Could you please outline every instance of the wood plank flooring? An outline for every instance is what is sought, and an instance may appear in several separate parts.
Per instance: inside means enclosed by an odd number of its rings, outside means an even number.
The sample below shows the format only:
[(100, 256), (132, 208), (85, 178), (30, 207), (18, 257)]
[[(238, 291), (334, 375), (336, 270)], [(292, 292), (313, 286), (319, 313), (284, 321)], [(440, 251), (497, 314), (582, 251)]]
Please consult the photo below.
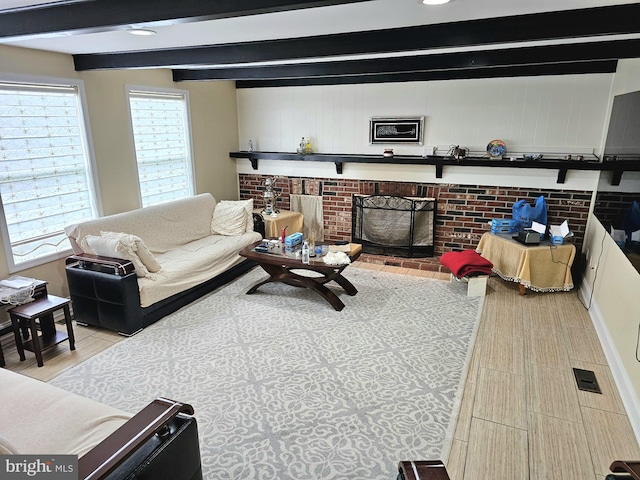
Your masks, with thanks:
[[(108, 348), (115, 343), (121, 341), (125, 338), (117, 333), (107, 330), (90, 327), (77, 326), (73, 321), (76, 350), (71, 351), (67, 340), (43, 352), (44, 367), (38, 367), (33, 353), (25, 351), (26, 361), (20, 362), (15, 346), (14, 338), (12, 334), (4, 336), (1, 339), (6, 364), (5, 368), (46, 382), (54, 378), (64, 371), (82, 362)], [(56, 324), (57, 329), (63, 331), (64, 325)]]
[[(525, 479), (602, 480), (609, 472), (608, 467), (613, 460), (626, 458), (640, 459), (640, 451), (588, 313), (577, 298), (575, 291), (542, 294), (528, 291), (524, 296), (518, 295), (516, 284), (503, 281), (498, 277), (490, 277), (478, 335), (466, 384), (452, 450), (447, 463), (452, 480), (470, 480), (485, 479), (500, 480)], [(603, 394), (597, 394), (577, 390), (572, 368), (594, 370)]]
[[(446, 463), (452, 480), (538, 480), (558, 478), (565, 480), (603, 480), (612, 461), (618, 459), (640, 459), (640, 451), (588, 313), (580, 303), (574, 291), (542, 294), (528, 291), (521, 297), (515, 284), (490, 277), (476, 343), (473, 352), (451, 450)], [(86, 327), (75, 327), (77, 350), (70, 351), (66, 342), (44, 353), (44, 367), (38, 368), (33, 355), (27, 352), (27, 361), (19, 362), (11, 334), (1, 338), (8, 369), (46, 381), (124, 338), (112, 332)], [(577, 390), (572, 371), (574, 367), (594, 371), (603, 393), (599, 395)], [(447, 280), (448, 275), (425, 271), (356, 262), (355, 267)]]

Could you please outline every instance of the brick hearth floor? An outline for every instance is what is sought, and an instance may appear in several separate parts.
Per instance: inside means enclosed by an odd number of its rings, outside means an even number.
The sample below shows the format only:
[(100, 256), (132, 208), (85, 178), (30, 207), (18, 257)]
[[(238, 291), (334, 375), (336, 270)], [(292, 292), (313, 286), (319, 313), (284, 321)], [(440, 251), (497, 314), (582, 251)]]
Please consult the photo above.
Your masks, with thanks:
[(439, 257), (419, 258), (407, 258), (369, 254), (364, 253), (359, 257), (359, 261), (363, 263), (368, 264), (403, 268), (434, 272), (445, 273), (447, 280), (449, 277), (449, 270), (441, 266), (439, 262)]

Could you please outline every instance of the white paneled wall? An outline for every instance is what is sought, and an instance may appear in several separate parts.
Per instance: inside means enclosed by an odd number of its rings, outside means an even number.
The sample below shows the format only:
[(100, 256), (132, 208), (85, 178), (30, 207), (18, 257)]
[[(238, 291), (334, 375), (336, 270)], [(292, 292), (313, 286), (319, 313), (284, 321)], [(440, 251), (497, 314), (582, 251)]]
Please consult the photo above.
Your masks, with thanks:
[[(637, 438), (640, 442), (640, 363), (637, 362), (634, 354), (638, 332), (640, 276), (600, 223), (591, 215), (584, 246), (590, 253), (590, 268), (586, 269), (583, 285), (584, 297), (591, 299), (593, 304), (590, 313), (597, 330), (609, 364)], [(612, 89), (613, 96), (640, 90), (640, 59), (625, 59), (619, 61)], [(640, 172), (624, 172), (620, 187), (612, 187), (609, 183), (612, 174), (605, 174), (600, 187), (609, 191), (625, 191), (639, 192)]]
[[(599, 151), (605, 126), (613, 74), (551, 76), (331, 86), (237, 89), (240, 149), (245, 150), (251, 138), (257, 150), (293, 152), (303, 136), (311, 136), (315, 152), (332, 153), (372, 154), (382, 152), (381, 145), (368, 145), (368, 119), (373, 116), (425, 116), (425, 146), (457, 144), (481, 151), (485, 149), (488, 142), (496, 138), (504, 140), (511, 151), (540, 151), (544, 152)], [(423, 154), (426, 147), (395, 145), (394, 152), (401, 154)]]

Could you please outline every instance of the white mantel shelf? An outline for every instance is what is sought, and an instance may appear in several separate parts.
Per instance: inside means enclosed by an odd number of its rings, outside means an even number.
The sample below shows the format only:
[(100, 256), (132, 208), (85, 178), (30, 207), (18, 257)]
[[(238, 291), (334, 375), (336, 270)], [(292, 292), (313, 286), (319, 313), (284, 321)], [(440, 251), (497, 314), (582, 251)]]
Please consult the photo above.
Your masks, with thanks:
[(444, 168), (478, 167), (552, 169), (558, 170), (557, 183), (561, 184), (565, 182), (567, 171), (572, 170), (613, 171), (612, 185), (619, 185), (624, 171), (640, 171), (640, 161), (614, 161), (606, 162), (587, 160), (580, 161), (576, 160), (553, 159), (527, 160), (522, 159), (510, 160), (491, 159), (486, 157), (470, 157), (460, 160), (446, 156), (419, 156), (397, 155), (386, 157), (378, 155), (331, 154), (315, 153), (306, 155), (288, 152), (239, 151), (229, 153), (231, 158), (240, 158), (249, 159), (254, 170), (258, 170), (258, 161), (262, 159), (269, 160), (294, 161), (327, 162), (334, 162), (337, 174), (342, 174), (344, 163), (404, 164), (423, 165), (434, 165), (436, 170), (436, 178), (442, 178)]

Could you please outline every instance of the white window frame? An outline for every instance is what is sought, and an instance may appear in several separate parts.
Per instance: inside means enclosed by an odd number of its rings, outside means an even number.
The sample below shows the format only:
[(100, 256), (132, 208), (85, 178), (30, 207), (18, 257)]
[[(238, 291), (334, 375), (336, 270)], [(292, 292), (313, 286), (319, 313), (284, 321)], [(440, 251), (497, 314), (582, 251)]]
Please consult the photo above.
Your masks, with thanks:
[(185, 127), (187, 131), (186, 145), (188, 149), (189, 159), (187, 163), (189, 178), (189, 187), (190, 191), (189, 196), (195, 195), (196, 191), (194, 152), (192, 137), (191, 117), (189, 92), (187, 90), (138, 85), (125, 85), (126, 93), (126, 100), (129, 117), (129, 123), (131, 135), (131, 144), (135, 159), (136, 164), (135, 172), (138, 188), (139, 207), (143, 207), (142, 191), (140, 181), (138, 161), (136, 149), (130, 98), (132, 93), (147, 93), (151, 95), (156, 94), (160, 95), (165, 94), (176, 95), (180, 95), (184, 97), (185, 114)]
[[(83, 80), (44, 76), (16, 75), (0, 74), (0, 82), (16, 84), (16, 86), (24, 85), (77, 87), (80, 113), (79, 122), (83, 127), (84, 152), (87, 168), (87, 187), (92, 204), (92, 208), (96, 218), (103, 214), (98, 176), (87, 105), (85, 88)], [(61, 251), (16, 264), (14, 260), (5, 214), (4, 207), (0, 197), (0, 234), (3, 244), (9, 272), (13, 273), (55, 261), (68, 256), (72, 253), (71, 243), (68, 248)]]

